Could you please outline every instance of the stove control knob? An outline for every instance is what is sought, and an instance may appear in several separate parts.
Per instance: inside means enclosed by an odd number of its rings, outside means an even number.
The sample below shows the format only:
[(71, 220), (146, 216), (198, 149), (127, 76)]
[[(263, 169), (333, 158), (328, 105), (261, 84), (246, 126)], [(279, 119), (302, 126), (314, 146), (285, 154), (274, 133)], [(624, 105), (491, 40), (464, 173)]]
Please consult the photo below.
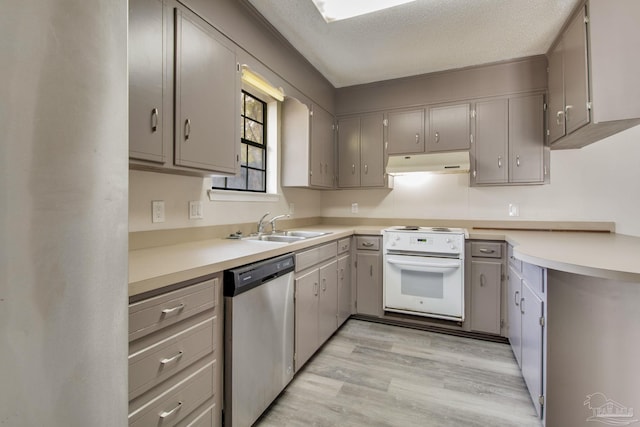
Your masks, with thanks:
[(446, 243), (451, 243), (451, 239), (449, 238), (447, 238), (446, 241)]
[(395, 242), (391, 242), (390, 245), (391, 246), (396, 246), (396, 243)]
[(450, 247), (452, 250), (455, 250), (455, 245), (451, 244)]
[(395, 239), (397, 241), (398, 241), (402, 238), (400, 236), (396, 236)]

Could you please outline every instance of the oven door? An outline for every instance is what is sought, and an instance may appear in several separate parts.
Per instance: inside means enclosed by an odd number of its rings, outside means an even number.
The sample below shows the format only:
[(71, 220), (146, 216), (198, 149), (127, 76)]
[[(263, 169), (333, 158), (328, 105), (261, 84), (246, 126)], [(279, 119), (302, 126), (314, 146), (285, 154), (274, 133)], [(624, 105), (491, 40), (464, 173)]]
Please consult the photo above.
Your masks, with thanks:
[(459, 259), (441, 258), (426, 256), (400, 255), (385, 254), (384, 275), (384, 310), (416, 315), (462, 321), (464, 312), (463, 289), (464, 284), (463, 265), (463, 260)]

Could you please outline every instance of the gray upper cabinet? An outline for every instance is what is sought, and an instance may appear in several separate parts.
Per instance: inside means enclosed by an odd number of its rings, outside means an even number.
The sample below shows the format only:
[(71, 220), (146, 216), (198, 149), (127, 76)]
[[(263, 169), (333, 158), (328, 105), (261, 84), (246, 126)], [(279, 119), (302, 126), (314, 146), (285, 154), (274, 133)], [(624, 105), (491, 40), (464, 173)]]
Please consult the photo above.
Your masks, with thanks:
[(408, 110), (388, 112), (385, 116), (387, 153), (390, 155), (397, 154), (406, 154), (423, 153), (425, 150), (424, 129), (425, 131), (425, 109), (418, 109), (416, 110)]
[(239, 127), (240, 77), (234, 49), (214, 28), (186, 10), (175, 9), (176, 17), (176, 41), (175, 112), (176, 116), (175, 137), (175, 164), (208, 171), (235, 174), (239, 171)]
[(437, 107), (431, 107), (429, 111), (429, 135), (427, 141), (427, 152), (434, 152), (468, 150), (470, 147), (470, 108), (469, 104), (456, 105)]
[(633, 0), (622, 0), (613, 2), (605, 0), (588, 0), (570, 19), (565, 28), (547, 54), (549, 64), (548, 71), (549, 93), (548, 126), (549, 141), (553, 149), (579, 148), (640, 123), (640, 84), (637, 77), (640, 73), (640, 57), (628, 53), (637, 51), (637, 41), (640, 37), (640, 28), (637, 24), (640, 19), (640, 2)]
[(287, 187), (301, 187), (323, 189), (330, 189), (334, 187), (335, 179), (335, 129), (333, 116), (328, 112), (314, 104), (310, 108), (305, 104), (294, 98), (287, 97), (283, 105), (282, 162), (282, 186)]
[(472, 176), (476, 184), (496, 184), (508, 182), (508, 166), (507, 162), (509, 137), (508, 129), (509, 111), (507, 98), (480, 102), (476, 104), (474, 156), (475, 164)]
[(383, 114), (372, 114), (356, 117), (343, 118), (338, 121), (338, 187), (343, 188), (366, 187), (381, 187), (385, 185), (383, 134)]
[(165, 67), (167, 66), (165, 58), (167, 46), (166, 22), (168, 11), (161, 0), (130, 0), (129, 5), (129, 39), (128, 43), (129, 65), (129, 152), (130, 158), (155, 162), (163, 164), (167, 161), (167, 152), (169, 148), (164, 144), (166, 120), (166, 109), (163, 103), (166, 83)]
[(544, 126), (544, 101), (542, 93), (508, 98), (483, 101), (475, 103), (473, 158), (473, 169), (470, 182), (474, 185), (541, 184), (548, 178), (549, 168), (545, 163)]

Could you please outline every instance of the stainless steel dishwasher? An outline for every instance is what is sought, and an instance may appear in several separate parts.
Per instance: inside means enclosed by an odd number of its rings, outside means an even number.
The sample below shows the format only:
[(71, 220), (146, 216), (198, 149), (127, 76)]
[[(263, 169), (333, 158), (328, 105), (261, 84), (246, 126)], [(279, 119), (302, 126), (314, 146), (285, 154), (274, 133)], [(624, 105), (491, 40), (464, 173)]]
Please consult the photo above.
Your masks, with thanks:
[(294, 282), (293, 278), (294, 262), (294, 254), (288, 254), (224, 272), (225, 318), (224, 423), (227, 427), (250, 427), (293, 378), (294, 334)]

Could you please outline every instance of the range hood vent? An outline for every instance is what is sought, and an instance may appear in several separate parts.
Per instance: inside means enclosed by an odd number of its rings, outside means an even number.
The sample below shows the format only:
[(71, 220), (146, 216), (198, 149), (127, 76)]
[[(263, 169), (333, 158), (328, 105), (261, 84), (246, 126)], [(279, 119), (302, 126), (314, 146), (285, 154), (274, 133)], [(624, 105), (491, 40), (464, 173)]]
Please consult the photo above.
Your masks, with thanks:
[(404, 155), (397, 155), (389, 156), (386, 172), (391, 175), (398, 175), (415, 172), (450, 173), (468, 173), (470, 169), (470, 160), (468, 151), (460, 152), (438, 153), (428, 154)]

